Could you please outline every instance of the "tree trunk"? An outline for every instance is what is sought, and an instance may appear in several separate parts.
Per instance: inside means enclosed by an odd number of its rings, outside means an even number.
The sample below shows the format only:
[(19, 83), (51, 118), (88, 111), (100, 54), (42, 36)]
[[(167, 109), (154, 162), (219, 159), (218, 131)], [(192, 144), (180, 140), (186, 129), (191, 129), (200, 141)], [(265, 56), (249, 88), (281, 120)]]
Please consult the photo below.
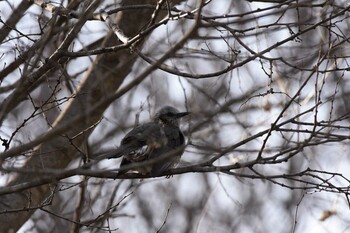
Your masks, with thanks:
[[(108, 102), (93, 112), (93, 114), (87, 115), (86, 112), (93, 106), (107, 98), (110, 94), (115, 93), (131, 70), (134, 63), (137, 57), (135, 53), (130, 53), (129, 48), (115, 53), (105, 54), (97, 56), (81, 83), (78, 89), (63, 112), (59, 115), (54, 124), (53, 129), (61, 126), (68, 122), (75, 117), (83, 114), (83, 120), (80, 121), (59, 137), (44, 142), (37, 148), (23, 168), (35, 170), (36, 169), (41, 170), (50, 168), (57, 169), (64, 169), (78, 155), (85, 156), (83, 146), (90, 134), (92, 130), (86, 130), (99, 120), (108, 106)], [(36, 207), (41, 206), (52, 193), (55, 185), (53, 181), (53, 183), (31, 188), (21, 192), (8, 194), (0, 196), (0, 210), (6, 210), (10, 212), (2, 215), (0, 219), (0, 232), (10, 232), (17, 231), (30, 217), (33, 213)], [(134, 36), (150, 20), (153, 10), (149, 9), (147, 10), (136, 10), (118, 15), (115, 20), (123, 31), (128, 36)], [(23, 184), (41, 178), (38, 174), (19, 174), (12, 180), (8, 186)], [(117, 37), (110, 31), (103, 42), (101, 47), (117, 45), (119, 42)], [(132, 1), (132, 4), (157, 4), (156, 0), (139, 0), (137, 1)], [(33, 208), (33, 211), (20, 211), (24, 208)], [(123, 5), (129, 5), (131, 1), (124, 1)]]

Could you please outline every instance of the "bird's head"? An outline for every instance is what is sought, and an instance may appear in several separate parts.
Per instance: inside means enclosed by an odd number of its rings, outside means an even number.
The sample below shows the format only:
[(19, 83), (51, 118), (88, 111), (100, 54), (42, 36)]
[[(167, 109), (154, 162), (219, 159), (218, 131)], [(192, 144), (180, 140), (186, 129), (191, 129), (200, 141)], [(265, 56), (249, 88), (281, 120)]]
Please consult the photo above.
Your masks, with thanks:
[(170, 106), (166, 106), (162, 108), (155, 114), (154, 119), (155, 122), (160, 123), (164, 125), (170, 125), (177, 126), (179, 125), (178, 120), (180, 118), (189, 114), (191, 113), (189, 112), (180, 112), (175, 108)]

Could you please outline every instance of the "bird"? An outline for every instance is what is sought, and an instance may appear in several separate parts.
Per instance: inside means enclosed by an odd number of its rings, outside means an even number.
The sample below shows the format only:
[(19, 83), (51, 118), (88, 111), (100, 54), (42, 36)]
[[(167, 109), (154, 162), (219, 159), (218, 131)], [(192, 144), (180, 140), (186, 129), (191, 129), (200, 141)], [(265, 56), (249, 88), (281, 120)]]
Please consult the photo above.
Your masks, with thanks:
[[(130, 171), (137, 172), (146, 175), (159, 176), (167, 170), (177, 166), (184, 151), (185, 141), (184, 135), (179, 126), (179, 119), (191, 113), (189, 112), (180, 112), (175, 108), (171, 106), (165, 106), (158, 111), (150, 122), (141, 124), (137, 126), (125, 135), (120, 144), (120, 147), (105, 157), (109, 159), (122, 157), (122, 159), (118, 176), (122, 175)], [(136, 168), (128, 169), (132, 165), (141, 162), (146, 162), (146, 166), (137, 166)]]

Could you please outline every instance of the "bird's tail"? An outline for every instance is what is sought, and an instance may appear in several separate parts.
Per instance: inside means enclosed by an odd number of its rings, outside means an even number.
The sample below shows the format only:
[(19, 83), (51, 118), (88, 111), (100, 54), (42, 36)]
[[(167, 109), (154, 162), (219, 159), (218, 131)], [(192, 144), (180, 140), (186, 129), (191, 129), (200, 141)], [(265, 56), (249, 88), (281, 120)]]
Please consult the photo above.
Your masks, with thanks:
[(119, 147), (119, 148), (110, 152), (104, 153), (96, 157), (92, 158), (92, 160), (96, 160), (99, 161), (105, 159), (119, 158), (120, 157), (124, 155), (125, 151), (125, 149), (121, 147)]
[(99, 155), (94, 157), (90, 157), (88, 162), (83, 165), (83, 168), (89, 168), (93, 165), (96, 164), (105, 159), (118, 158), (124, 155), (125, 151), (125, 148), (119, 147), (119, 148), (113, 151), (105, 153), (99, 154)]

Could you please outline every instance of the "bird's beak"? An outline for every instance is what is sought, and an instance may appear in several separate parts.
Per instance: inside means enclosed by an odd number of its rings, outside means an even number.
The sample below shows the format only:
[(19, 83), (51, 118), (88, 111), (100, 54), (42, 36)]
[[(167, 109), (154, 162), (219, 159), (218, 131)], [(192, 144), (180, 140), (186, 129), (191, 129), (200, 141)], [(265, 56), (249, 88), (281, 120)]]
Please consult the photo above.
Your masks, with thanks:
[(180, 118), (190, 114), (192, 112), (180, 112), (182, 113), (177, 113), (176, 116), (176, 118)]

